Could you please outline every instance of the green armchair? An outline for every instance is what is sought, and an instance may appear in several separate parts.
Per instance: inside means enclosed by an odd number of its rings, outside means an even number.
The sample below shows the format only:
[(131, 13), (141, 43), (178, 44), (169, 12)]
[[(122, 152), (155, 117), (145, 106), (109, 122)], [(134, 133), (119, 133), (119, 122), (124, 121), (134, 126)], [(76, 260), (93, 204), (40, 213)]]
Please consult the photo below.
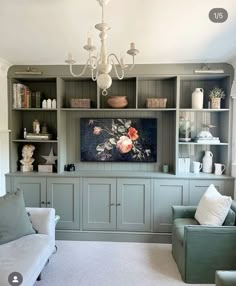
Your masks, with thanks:
[(235, 224), (236, 202), (233, 201), (229, 212), (223, 225), (218, 227), (199, 225), (197, 221), (194, 218), (197, 207), (189, 206), (173, 206), (172, 209), (173, 221), (172, 244), (172, 253), (184, 282), (189, 283), (215, 283), (215, 278), (216, 270), (236, 270), (236, 228)]

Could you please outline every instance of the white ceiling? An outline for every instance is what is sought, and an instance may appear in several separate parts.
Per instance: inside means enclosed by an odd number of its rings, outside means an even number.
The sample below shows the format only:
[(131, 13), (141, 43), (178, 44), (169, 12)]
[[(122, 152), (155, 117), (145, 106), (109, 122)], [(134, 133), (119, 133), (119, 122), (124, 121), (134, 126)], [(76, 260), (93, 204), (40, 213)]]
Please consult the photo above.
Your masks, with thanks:
[[(105, 20), (111, 27), (108, 36), (107, 42), (109, 53), (114, 52), (119, 56), (128, 50), (130, 42), (134, 41), (140, 52), (136, 59), (136, 63), (172, 63), (195, 62), (227, 62), (236, 57), (236, 0), (125, 0), (111, 0), (105, 10)], [(101, 9), (96, 0), (0, 0), (0, 58), (12, 64), (63, 64), (68, 52), (72, 52), (78, 63), (84, 64), (87, 54), (82, 47), (86, 44), (88, 33), (92, 34), (95, 44), (99, 45), (98, 31), (94, 29), (94, 25), (101, 22)], [(208, 14), (211, 9), (220, 7), (227, 10), (229, 16), (227, 21), (223, 23), (214, 23), (209, 20)], [(128, 54), (125, 58), (130, 63)]]

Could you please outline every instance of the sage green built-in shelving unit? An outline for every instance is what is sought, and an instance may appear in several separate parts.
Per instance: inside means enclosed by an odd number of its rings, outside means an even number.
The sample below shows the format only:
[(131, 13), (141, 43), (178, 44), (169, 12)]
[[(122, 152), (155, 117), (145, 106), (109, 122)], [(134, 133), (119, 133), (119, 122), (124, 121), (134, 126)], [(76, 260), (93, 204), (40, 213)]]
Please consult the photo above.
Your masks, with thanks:
[[(112, 85), (109, 91), (109, 95), (126, 95), (129, 105), (123, 109), (115, 109), (109, 108), (106, 97), (102, 96), (95, 82), (87, 74), (82, 78), (75, 78), (70, 75), (67, 66), (36, 66), (35, 68), (42, 71), (42, 75), (20, 75), (14, 72), (25, 70), (26, 66), (12, 66), (9, 70), (8, 76), (9, 80), (9, 127), (11, 131), (10, 154), (11, 172), (19, 171), (22, 146), (26, 143), (33, 143), (36, 148), (34, 156), (35, 160), (34, 167), (37, 171), (37, 165), (46, 162), (40, 155), (48, 155), (51, 148), (58, 157), (57, 165), (53, 172), (60, 173), (64, 171), (64, 164), (75, 163), (79, 170), (104, 170), (117, 171), (122, 170), (152, 172), (161, 172), (163, 164), (168, 164), (170, 173), (177, 175), (182, 171), (178, 169), (178, 157), (188, 157), (192, 160), (201, 161), (205, 150), (211, 150), (214, 156), (214, 162), (220, 162), (226, 165), (226, 176), (231, 174), (231, 102), (230, 93), (233, 76), (233, 68), (227, 64), (212, 64), (211, 68), (224, 68), (224, 74), (210, 74), (200, 75), (194, 74), (194, 70), (201, 68), (200, 64), (179, 64), (177, 65), (137, 65), (131, 74), (121, 81), (114, 78)], [(80, 162), (80, 126), (79, 122), (81, 117), (126, 118), (158, 118), (157, 163), (111, 163), (107, 162), (91, 163)], [(12, 109), (13, 84), (17, 82), (25, 84), (32, 90), (38, 90), (45, 98), (57, 99), (57, 109), (24, 108)], [(220, 138), (220, 144), (199, 144), (192, 142), (179, 142), (178, 137), (179, 116), (188, 117), (191, 121), (193, 138), (208, 124), (217, 126), (211, 130), (213, 135)], [(51, 140), (23, 140), (23, 127), (32, 132), (32, 121), (37, 118), (41, 122), (47, 122), (49, 132), (53, 135)], [(222, 103), (222, 108), (218, 110), (208, 109), (208, 92), (215, 86), (225, 89), (227, 97)], [(200, 110), (191, 109), (191, 95), (196, 87), (204, 88), (204, 108)], [(152, 97), (168, 99), (166, 108), (156, 109), (146, 108), (146, 99)], [(91, 99), (91, 108), (70, 108), (70, 98)], [(78, 70), (82, 68), (78, 66)]]

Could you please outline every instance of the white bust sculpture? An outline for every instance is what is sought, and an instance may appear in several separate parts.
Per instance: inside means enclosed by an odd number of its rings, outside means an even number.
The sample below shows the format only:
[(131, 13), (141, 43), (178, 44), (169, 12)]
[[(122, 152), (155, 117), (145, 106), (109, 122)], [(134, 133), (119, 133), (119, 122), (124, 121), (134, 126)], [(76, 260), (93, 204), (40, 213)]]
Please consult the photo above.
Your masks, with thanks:
[(24, 145), (22, 149), (22, 155), (23, 159), (20, 160), (21, 165), (22, 163), (21, 170), (21, 171), (26, 172), (28, 172), (33, 171), (33, 167), (32, 165), (35, 159), (33, 158), (32, 158), (34, 150), (35, 150), (35, 146), (30, 144), (26, 144), (28, 145)]

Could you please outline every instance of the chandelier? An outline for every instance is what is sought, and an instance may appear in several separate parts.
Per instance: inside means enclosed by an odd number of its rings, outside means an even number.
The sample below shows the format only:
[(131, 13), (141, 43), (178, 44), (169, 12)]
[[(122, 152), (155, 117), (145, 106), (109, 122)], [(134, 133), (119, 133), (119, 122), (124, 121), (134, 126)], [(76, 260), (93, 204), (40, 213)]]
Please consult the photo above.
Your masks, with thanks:
[(126, 52), (132, 56), (132, 64), (129, 68), (124, 62), (123, 57), (118, 58), (116, 54), (112, 53), (107, 55), (106, 41), (107, 37), (107, 31), (111, 28), (108, 24), (104, 22), (104, 6), (108, 4), (110, 0), (97, 0), (100, 5), (102, 9), (102, 22), (95, 25), (95, 28), (100, 31), (99, 35), (101, 42), (100, 52), (98, 55), (94, 55), (96, 48), (92, 43), (92, 38), (88, 36), (87, 44), (83, 47), (88, 53), (88, 58), (84, 67), (80, 74), (75, 74), (72, 69), (72, 67), (76, 62), (73, 58), (71, 53), (68, 54), (68, 58), (65, 62), (70, 65), (70, 73), (75, 77), (81, 77), (85, 72), (88, 67), (91, 71), (91, 76), (93, 81), (97, 81), (97, 85), (102, 91), (102, 95), (106, 96), (108, 93), (107, 89), (111, 86), (112, 82), (112, 78), (109, 74), (113, 67), (116, 75), (119, 80), (123, 79), (125, 75), (125, 71), (131, 71), (134, 66), (134, 56), (140, 52), (135, 48), (135, 43), (130, 43), (130, 49)]

